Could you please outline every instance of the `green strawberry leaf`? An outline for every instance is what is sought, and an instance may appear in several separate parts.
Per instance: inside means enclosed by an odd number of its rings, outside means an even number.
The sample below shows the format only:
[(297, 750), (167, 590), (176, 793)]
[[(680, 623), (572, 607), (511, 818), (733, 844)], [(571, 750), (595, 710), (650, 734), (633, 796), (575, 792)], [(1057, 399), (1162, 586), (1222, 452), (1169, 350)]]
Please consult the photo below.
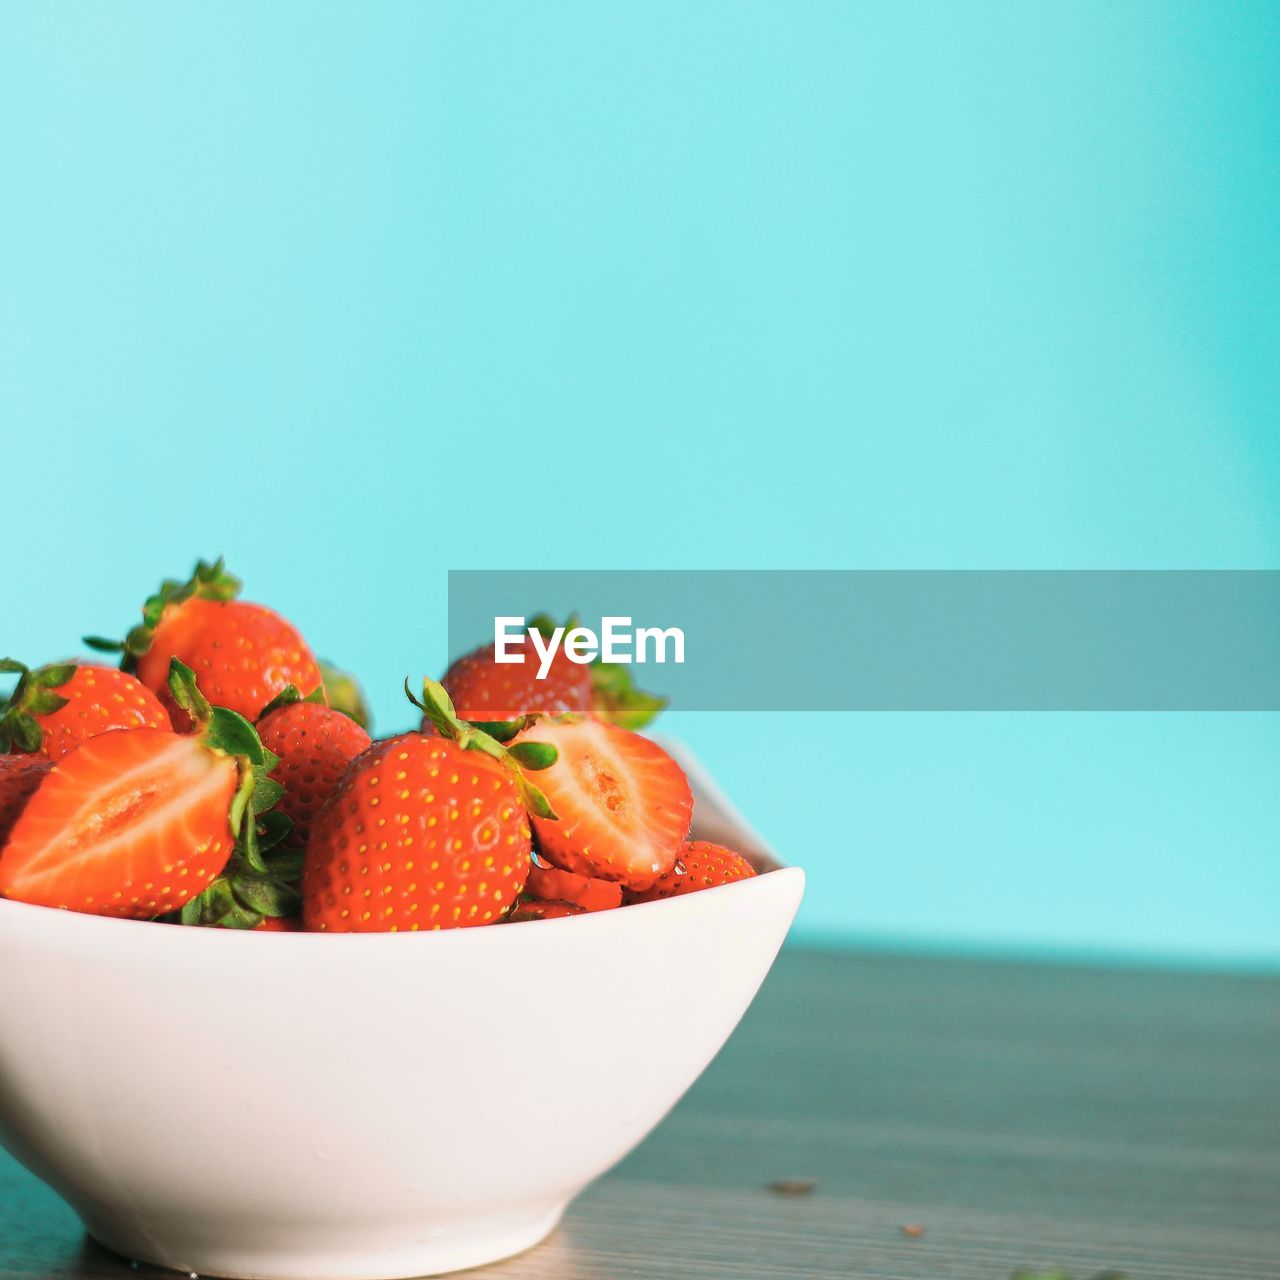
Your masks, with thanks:
[(453, 702), (441, 683), (428, 679), (424, 680), (422, 699), (418, 698), (412, 693), (407, 675), (404, 684), (405, 693), (411, 702), (423, 712), (443, 737), (458, 741), (466, 730), (465, 722), (459, 721)]
[[(267, 860), (272, 875), (288, 884), (298, 880), (301, 876), (305, 861), (305, 852), (301, 849), (293, 847), (274, 850)], [(273, 815), (263, 815), (268, 818)]]
[(531, 814), (538, 817), (551, 820), (558, 820), (558, 817), (544, 793), (521, 773), (517, 780), (517, 784), (525, 807)]
[[(239, 713), (224, 707), (213, 707), (205, 732), (205, 741), (209, 746), (226, 754), (245, 756), (255, 766), (264, 766), (266, 759), (266, 751), (252, 723)], [(279, 760), (273, 757), (272, 768)]]
[(525, 715), (515, 719), (506, 721), (474, 721), (470, 722), (473, 727), (485, 733), (502, 743), (507, 743), (534, 722), (535, 717), (531, 715)]
[[(598, 658), (590, 666), (595, 696), (593, 711), (601, 718), (632, 731), (642, 729), (652, 722), (667, 705), (670, 700), (636, 689), (629, 665), (605, 662)], [(539, 613), (528, 620), (526, 625), (550, 639), (558, 625), (549, 614)], [(565, 633), (581, 624), (576, 612), (564, 623)]]
[(60, 687), (70, 681), (74, 676), (78, 668), (78, 664), (74, 663), (49, 664), (32, 672), (31, 677), (34, 684), (43, 689), (51, 689)]
[(245, 817), (251, 805), (256, 781), (252, 767), (242, 767), (248, 762), (242, 762), (240, 781), (232, 800), (229, 812), (229, 823), (233, 835), (240, 840), (244, 826)]
[(263, 813), (273, 808), (285, 794), (285, 788), (260, 769), (255, 769), (255, 783), (252, 793), (252, 803), (256, 812)]
[(39, 750), (43, 741), (43, 730), (36, 717), (50, 715), (68, 704), (69, 699), (53, 691), (68, 683), (76, 673), (78, 663), (63, 663), (32, 669), (12, 658), (0, 659), (0, 672), (19, 675), (19, 679), (8, 699), (0, 704), (0, 754), (17, 748), (21, 752), (31, 753)]
[(595, 710), (600, 717), (624, 728), (634, 731), (649, 725), (668, 704), (668, 699), (636, 689), (629, 665), (596, 661), (590, 668), (595, 694)]
[(295, 914), (301, 906), (301, 897), (294, 887), (266, 877), (242, 876), (237, 880), (234, 893), (239, 903), (257, 913), (260, 917), (277, 917)]
[(288, 684), (267, 704), (258, 713), (257, 720), (261, 721), (266, 715), (275, 710), (301, 702), (325, 705), (325, 693), (322, 686), (318, 686), (304, 697), (294, 685)]
[[(258, 821), (259, 830), (258, 835), (259, 849), (265, 854), (273, 850), (293, 832), (293, 820), (281, 811), (273, 809), (259, 814)], [(269, 859), (270, 864), (275, 867), (277, 862), (273, 859)], [(302, 865), (299, 861), (299, 872)]]
[(264, 746), (254, 726), (243, 716), (225, 707), (211, 706), (200, 691), (193, 671), (175, 658), (170, 662), (169, 689), (176, 702), (196, 721), (204, 746), (235, 758), (241, 775), (227, 815), (236, 844), (223, 873), (176, 915), (179, 924), (252, 929), (265, 917), (294, 914), (301, 903), (293, 884), (302, 872), (299, 857), (275, 849), (292, 832), (292, 820), (272, 807), (285, 795), (284, 787), (268, 775), (279, 765), (279, 757)]
[(172, 657), (166, 684), (170, 694), (178, 706), (189, 714), (192, 720), (200, 727), (208, 726), (212, 715), (212, 707), (200, 691), (194, 671), (176, 657)]
[(43, 731), (35, 721), (26, 715), (17, 715), (11, 724), (12, 741), (16, 743), (20, 751), (26, 753), (33, 753), (39, 751), (43, 740)]
[(520, 765), (523, 769), (537, 771), (545, 769), (554, 764), (559, 756), (557, 750), (553, 745), (536, 742), (523, 742), (508, 748), (509, 753)]
[[(424, 680), (422, 699), (414, 696), (406, 676), (405, 692), (410, 701), (424, 713), (442, 736), (456, 742), (465, 749), (480, 751), (501, 763), (508, 770), (516, 784), (526, 808), (540, 818), (556, 819), (556, 815), (544, 794), (528, 780), (522, 767), (521, 755), (542, 762), (525, 766), (532, 769), (547, 768), (556, 761), (557, 751), (549, 744), (527, 742), (510, 749), (479, 725), (460, 720), (448, 693), (440, 683), (429, 679)], [(537, 717), (524, 717), (528, 724), (532, 724)], [(496, 722), (505, 727), (517, 722)]]
[(33, 716), (50, 715), (68, 704), (69, 699), (46, 689), (34, 688), (30, 692), (27, 700), (26, 711)]

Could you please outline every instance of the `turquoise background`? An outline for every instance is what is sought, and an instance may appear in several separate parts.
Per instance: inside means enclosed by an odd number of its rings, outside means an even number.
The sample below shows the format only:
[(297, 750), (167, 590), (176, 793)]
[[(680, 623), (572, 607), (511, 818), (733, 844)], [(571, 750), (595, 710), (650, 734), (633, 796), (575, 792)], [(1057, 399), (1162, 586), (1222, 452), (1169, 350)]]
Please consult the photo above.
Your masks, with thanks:
[[(363, 671), (385, 728), (405, 723), (399, 679), (442, 660), (447, 567), (1280, 567), (1280, 169), (1280, 6), (1057, 4), (361, 4), (0, 6), (0, 396), (7, 557), (3, 647), (34, 660), (65, 655), (82, 631), (122, 629), (155, 579), (222, 550), (258, 598), (300, 621), (318, 649)], [(800, 936), (1228, 964), (1280, 964), (1280, 729), (1275, 716), (862, 715), (806, 717), (670, 717), (782, 854), (813, 873)], [(838, 644), (816, 636), (811, 651), (778, 660), (838, 664)]]

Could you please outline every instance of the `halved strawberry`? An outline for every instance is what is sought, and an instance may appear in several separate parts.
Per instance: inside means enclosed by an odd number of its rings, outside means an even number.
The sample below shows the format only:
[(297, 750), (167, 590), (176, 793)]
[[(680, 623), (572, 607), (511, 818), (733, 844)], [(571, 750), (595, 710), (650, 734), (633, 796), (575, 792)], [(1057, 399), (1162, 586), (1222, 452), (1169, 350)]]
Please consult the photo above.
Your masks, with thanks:
[(41, 754), (0, 755), (0, 851), (4, 848), (8, 836), (29, 800), (52, 767), (51, 762)]
[(546, 901), (562, 901), (577, 905), (588, 911), (612, 910), (622, 905), (623, 887), (616, 882), (584, 876), (541, 863), (536, 855), (524, 890), (531, 898)]
[(93, 664), (66, 662), (32, 670), (9, 658), (0, 662), (0, 671), (21, 673), (9, 702), (0, 711), (0, 751), (15, 746), (26, 751), (37, 751), (55, 762), (82, 742), (101, 733), (120, 728), (171, 728), (169, 716), (157, 697), (136, 678), (116, 668)]
[(757, 875), (753, 865), (740, 854), (721, 845), (706, 841), (690, 841), (683, 847), (674, 867), (647, 890), (629, 892), (626, 897), (629, 903), (654, 901), (715, 887)]
[(212, 751), (196, 738), (179, 736), (169, 730), (137, 729), (98, 735), (67, 754), (28, 803), (0, 857), (0, 895), (40, 905), (122, 917), (149, 918), (177, 909), (206, 888), (224, 868), (235, 844), (228, 814), (240, 780), (236, 758)]
[(693, 799), (689, 784), (678, 764), (657, 744), (638, 734), (589, 717), (568, 716), (557, 719), (539, 719), (516, 738), (517, 745), (531, 737), (556, 749), (557, 760), (538, 774), (538, 785), (557, 816), (553, 819), (531, 815), (542, 855), (562, 868), (586, 876), (615, 881), (636, 889), (646, 888), (671, 869), (687, 836), (692, 815)]
[(297, 895), (263, 858), (264, 840), (283, 829), (260, 815), (279, 797), (280, 787), (265, 776), (277, 759), (263, 748), (251, 724), (233, 712), (209, 706), (196, 689), (193, 674), (175, 661), (170, 692), (200, 727), (196, 735), (180, 736), (167, 729), (122, 729), (98, 735), (67, 753), (44, 779), (18, 819), (0, 858), (0, 896), (82, 912), (145, 920), (181, 909), (183, 922), (253, 927), (266, 915), (285, 915), (296, 909)]

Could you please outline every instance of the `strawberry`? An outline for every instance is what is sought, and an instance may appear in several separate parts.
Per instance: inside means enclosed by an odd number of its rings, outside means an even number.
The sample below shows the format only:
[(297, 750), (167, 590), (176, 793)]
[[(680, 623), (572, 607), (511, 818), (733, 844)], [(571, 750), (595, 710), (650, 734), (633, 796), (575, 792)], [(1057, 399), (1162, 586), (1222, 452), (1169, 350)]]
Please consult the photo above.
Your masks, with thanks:
[(545, 901), (561, 901), (576, 905), (588, 912), (618, 908), (622, 903), (623, 889), (618, 883), (580, 875), (545, 864), (535, 854), (526, 885), (526, 893), (532, 898)]
[(674, 867), (646, 890), (630, 892), (626, 897), (629, 903), (654, 901), (714, 887), (755, 876), (756, 870), (743, 856), (721, 845), (706, 841), (690, 841), (682, 849)]
[(267, 709), (256, 726), (264, 746), (280, 758), (270, 776), (285, 788), (276, 808), (288, 816), (294, 826), (288, 842), (304, 849), (310, 837), (312, 823), (331, 795), (348, 763), (371, 745), (370, 735), (351, 718), (317, 701), (301, 700), (297, 691), (290, 685)]
[(307, 693), (323, 685), (317, 660), (295, 627), (271, 609), (237, 600), (240, 582), (225, 572), (221, 560), (211, 564), (200, 562), (188, 583), (168, 580), (143, 606), (143, 623), (130, 631), (123, 643), (85, 636), (85, 642), (96, 649), (123, 653), (121, 668), (132, 673), (159, 697), (171, 714), (174, 728), (183, 733), (192, 729), (190, 716), (174, 703), (167, 687), (170, 660), (175, 657), (196, 673), (206, 698), (253, 721), (264, 706), (290, 683)]
[(550, 813), (540, 793), (526, 783), (516, 761), (532, 767), (550, 755), (539, 743), (509, 751), (486, 734), (458, 721), (442, 687), (427, 681), (421, 707), (430, 716), (439, 736), (411, 732), (377, 743), (349, 764), (331, 801), (314, 824), (306, 855), (302, 891), (306, 929), (335, 932), (423, 930), (484, 925), (499, 918), (516, 902), (528, 874), (532, 843), (525, 803)]
[(504, 923), (510, 923), (548, 919), (563, 918), (587, 913), (587, 908), (567, 901), (547, 900), (535, 900), (518, 903), (505, 919)]
[(179, 737), (170, 730), (133, 729), (97, 736), (70, 752), (42, 784), (16, 824), (0, 861), (0, 895), (45, 906), (137, 918), (150, 918), (178, 908), (208, 886), (228, 862), (235, 842), (228, 815), (239, 784), (235, 758), (211, 751), (195, 737)]
[(616, 881), (634, 889), (647, 888), (671, 869), (689, 831), (693, 805), (692, 792), (682, 770), (660, 746), (643, 736), (590, 717), (567, 716), (552, 720), (539, 718), (516, 738), (517, 745), (530, 734), (555, 749), (558, 758), (539, 775), (539, 785), (557, 816), (556, 820), (533, 814), (533, 823), (542, 855), (563, 869), (584, 876)]
[(0, 672), (20, 672), (20, 679), (7, 705), (0, 712), (0, 751), (16, 746), (26, 751), (37, 751), (55, 762), (81, 742), (109, 730), (125, 728), (171, 728), (168, 714), (154, 694), (131, 675), (117, 669), (93, 664), (62, 663), (32, 670), (9, 658), (0, 662)]
[[(484, 723), (512, 721), (524, 715), (538, 713), (554, 715), (570, 712), (589, 712), (628, 728), (639, 729), (651, 721), (666, 704), (666, 700), (635, 689), (627, 666), (596, 661), (589, 665), (572, 662), (562, 646), (555, 651), (545, 678), (538, 678), (539, 660), (530, 643), (526, 642), (523, 663), (497, 663), (493, 643), (474, 650), (453, 663), (441, 681), (463, 720)], [(528, 623), (549, 638), (557, 625), (544, 613)], [(565, 631), (577, 625), (576, 619), (569, 619)]]
[[(276, 886), (259, 848), (257, 808), (267, 808), (279, 789), (264, 776), (276, 759), (264, 751), (249, 723), (234, 713), (212, 708), (200, 697), (190, 672), (176, 663), (171, 691), (200, 727), (200, 733), (181, 737), (169, 729), (122, 729), (95, 736), (67, 753), (43, 780), (15, 824), (0, 859), (0, 895), (35, 904), (141, 920), (181, 909), (185, 922), (257, 924), (264, 914), (286, 914), (287, 893)], [(249, 909), (239, 910), (237, 896), (248, 899)]]
[(562, 649), (556, 653), (545, 679), (537, 679), (538, 663), (531, 651), (521, 664), (500, 664), (496, 662), (494, 645), (490, 644), (469, 653), (452, 664), (441, 681), (464, 720), (479, 722), (498, 722), (512, 720), (524, 714), (537, 713), (558, 714), (569, 711), (590, 711), (594, 704), (594, 688), (589, 667), (570, 661)]
[(43, 754), (15, 754), (11, 755), (0, 755), (0, 850), (4, 847), (9, 834), (31, 797), (53, 765)]

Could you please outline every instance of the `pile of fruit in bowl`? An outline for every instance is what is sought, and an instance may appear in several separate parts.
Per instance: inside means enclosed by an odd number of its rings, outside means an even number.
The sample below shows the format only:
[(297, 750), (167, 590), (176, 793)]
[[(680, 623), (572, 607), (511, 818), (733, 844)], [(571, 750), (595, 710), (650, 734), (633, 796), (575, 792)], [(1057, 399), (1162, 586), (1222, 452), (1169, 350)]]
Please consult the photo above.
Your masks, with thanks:
[(693, 762), (640, 733), (661, 705), (632, 688), (624, 670), (557, 665), (545, 681), (480, 649), (410, 694), (413, 731), (373, 740), (358, 686), (318, 661), (295, 627), (268, 608), (243, 602), (222, 564), (200, 564), (189, 582), (166, 581), (122, 642), (92, 641), (119, 662), (4, 663), (15, 685), (0, 720), (0, 1144), (70, 1203), (92, 1237), (122, 1257), (201, 1275), (274, 1280), (397, 1280), (478, 1266), (532, 1247), (553, 1229), (573, 1197), (645, 1139), (725, 1043), (767, 974), (800, 904), (804, 872), (724, 847), (751, 839)]
[(694, 800), (683, 770), (661, 745), (640, 733), (663, 704), (633, 688), (624, 667), (575, 664), (561, 651), (543, 679), (533, 663), (498, 664), (491, 645), (464, 656), (418, 694), (404, 688), (422, 714), (421, 729), (373, 741), (359, 685), (318, 661), (296, 627), (269, 608), (238, 599), (240, 584), (218, 563), (201, 562), (187, 582), (168, 581), (144, 604), (141, 621), (119, 643), (88, 637), (90, 646), (119, 655), (119, 664), (57, 662), (33, 669), (8, 658), (0, 668), (19, 676), (0, 726), (0, 896), (78, 912), (208, 927), (326, 932), (400, 932), (536, 921), (622, 907), (722, 885), (757, 874), (748, 859), (718, 844), (688, 840)]

